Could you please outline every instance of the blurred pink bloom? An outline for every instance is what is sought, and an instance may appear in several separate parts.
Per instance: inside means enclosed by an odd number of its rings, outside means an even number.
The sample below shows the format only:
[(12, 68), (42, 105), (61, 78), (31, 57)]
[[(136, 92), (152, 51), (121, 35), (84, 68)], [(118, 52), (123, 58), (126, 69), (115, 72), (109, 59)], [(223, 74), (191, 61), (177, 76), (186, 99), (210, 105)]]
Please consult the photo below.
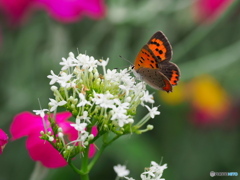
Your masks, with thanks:
[(1, 129), (0, 130), (0, 154), (2, 154), (4, 148), (7, 143), (8, 139), (8, 137), (6, 133)]
[(70, 0), (72, 1), (66, 0), (37, 0), (39, 4), (39, 6), (43, 8), (49, 13), (51, 17), (60, 21), (67, 22), (73, 22), (78, 20), (84, 16), (88, 16), (92, 18), (100, 18), (104, 16), (105, 12), (105, 6), (103, 2), (105, 1), (101, 0)]
[(37, 0), (0, 0), (0, 8), (6, 16), (10, 22), (14, 24), (19, 22), (26, 18), (26, 17), (34, 5), (36, 1)]
[[(13, 140), (15, 140), (24, 136), (27, 136), (26, 147), (29, 152), (30, 157), (35, 161), (40, 161), (45, 167), (52, 168), (58, 168), (67, 165), (66, 161), (56, 149), (48, 142), (39, 138), (40, 134), (40, 131), (44, 131), (44, 128), (41, 117), (33, 114), (29, 112), (22, 112), (14, 117), (14, 119), (11, 125), (10, 130)], [(56, 122), (62, 129), (64, 134), (68, 137), (70, 141), (76, 140), (78, 136), (78, 132), (71, 126), (72, 122), (66, 120), (71, 117), (71, 113), (67, 112), (63, 112), (61, 113), (57, 113), (56, 118)], [(93, 156), (95, 152), (95, 147), (91, 143), (90, 148), (89, 157)], [(94, 128), (92, 132), (95, 136), (97, 133), (97, 128)], [(49, 127), (49, 123), (47, 120), (47, 116), (45, 116), (47, 127)], [(48, 128), (48, 131), (52, 131), (51, 128)]]
[(216, 79), (209, 75), (203, 75), (192, 79), (188, 86), (188, 96), (191, 103), (193, 107), (192, 120), (194, 124), (201, 125), (205, 126), (205, 125), (209, 126), (214, 125), (220, 125), (224, 124), (224, 122), (229, 114), (232, 105), (231, 104), (230, 98), (225, 90), (219, 83)]
[(206, 22), (208, 23), (213, 21), (221, 15), (229, 6), (233, 1), (234, 0), (197, 0), (195, 4), (194, 5), (194, 12), (196, 16), (197, 21), (200, 22)]
[(105, 13), (105, 9), (104, 0), (0, 0), (0, 10), (2, 10), (12, 24), (17, 24), (21, 22), (27, 18), (32, 11), (37, 10), (46, 10), (51, 17), (62, 22), (72, 22), (76, 21), (80, 19), (84, 16), (88, 16), (92, 18), (99, 18), (103, 17)]

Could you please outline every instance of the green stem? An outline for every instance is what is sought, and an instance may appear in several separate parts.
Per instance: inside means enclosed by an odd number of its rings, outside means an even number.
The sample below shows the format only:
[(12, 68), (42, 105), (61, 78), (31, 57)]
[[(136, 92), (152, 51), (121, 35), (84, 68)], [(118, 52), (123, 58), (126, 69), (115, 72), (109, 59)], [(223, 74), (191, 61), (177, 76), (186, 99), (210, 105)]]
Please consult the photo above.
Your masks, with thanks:
[(89, 180), (89, 173), (90, 171), (88, 167), (88, 163), (89, 159), (88, 156), (89, 148), (90, 146), (88, 145), (85, 150), (82, 158), (81, 171), (82, 173), (80, 174), (81, 180)]
[(82, 174), (80, 175), (81, 179), (82, 180), (89, 180), (89, 175), (87, 174)]
[(233, 13), (234, 13), (234, 10), (239, 7), (238, 4), (240, 4), (240, 0), (235, 0), (226, 11), (226, 12), (221, 15), (211, 26), (199, 26), (196, 30), (191, 33), (182, 41), (174, 48), (174, 54), (176, 54), (176, 56), (174, 59), (175, 62), (179, 60), (185, 56), (189, 52), (200, 42), (214, 29), (216, 28), (218, 24), (225, 20)]
[(90, 171), (100, 157), (106, 147), (107, 146), (103, 145), (102, 146), (99, 151), (95, 154), (93, 159), (92, 160), (89, 164), (88, 167), (89, 171)]
[(142, 127), (145, 123), (149, 121), (150, 117), (150, 113), (146, 114), (135, 126), (134, 124), (134, 128), (138, 129)]
[(69, 165), (77, 174), (81, 174), (82, 173), (78, 170), (80, 169), (77, 169), (72, 163), (70, 159), (68, 163)]
[(104, 143), (100, 149), (89, 164), (88, 167), (89, 172), (93, 167), (97, 161), (100, 157), (106, 147), (112, 143), (114, 141), (120, 137), (122, 135), (116, 135), (113, 139), (106, 143)]
[(88, 153), (89, 151), (90, 146), (88, 145), (86, 148), (82, 158), (81, 169), (82, 170), (80, 170), (73, 165), (71, 161), (68, 162), (69, 166), (78, 174), (80, 174), (81, 180), (89, 180), (89, 173), (95, 164), (102, 154), (105, 148), (109, 145), (114, 141), (120, 137), (122, 135), (117, 135), (109, 141), (103, 144), (99, 151), (95, 155), (91, 162), (89, 163)]

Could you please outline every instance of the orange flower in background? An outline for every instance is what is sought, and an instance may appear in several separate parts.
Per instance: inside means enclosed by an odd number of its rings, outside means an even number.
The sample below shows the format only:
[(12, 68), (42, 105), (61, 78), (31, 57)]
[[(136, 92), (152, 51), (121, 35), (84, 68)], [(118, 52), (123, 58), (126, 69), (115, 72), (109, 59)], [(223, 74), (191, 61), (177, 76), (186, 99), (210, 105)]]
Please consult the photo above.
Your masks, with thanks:
[(230, 110), (230, 100), (227, 93), (224, 89), (218, 82), (218, 81), (211, 76), (209, 75), (203, 75), (196, 78), (191, 81), (188, 87), (190, 91), (189, 94), (190, 101), (193, 106), (194, 110), (193, 117), (194, 122), (200, 124), (215, 124), (222, 123), (225, 119), (228, 114)]
[(218, 18), (230, 5), (233, 1), (234, 0), (197, 0), (194, 4), (193, 10), (197, 21), (200, 22), (210, 23), (211, 22)]
[(193, 79), (187, 84), (181, 83), (177, 86), (175, 86), (173, 92), (166, 95), (163, 91), (159, 92), (161, 99), (170, 105), (178, 105), (184, 102), (188, 102), (193, 109), (190, 109), (191, 117), (191, 121), (195, 124), (202, 125), (221, 124), (226, 118), (229, 114), (231, 105), (230, 99), (227, 93), (224, 89), (219, 83), (216, 79), (209, 75), (203, 75)]

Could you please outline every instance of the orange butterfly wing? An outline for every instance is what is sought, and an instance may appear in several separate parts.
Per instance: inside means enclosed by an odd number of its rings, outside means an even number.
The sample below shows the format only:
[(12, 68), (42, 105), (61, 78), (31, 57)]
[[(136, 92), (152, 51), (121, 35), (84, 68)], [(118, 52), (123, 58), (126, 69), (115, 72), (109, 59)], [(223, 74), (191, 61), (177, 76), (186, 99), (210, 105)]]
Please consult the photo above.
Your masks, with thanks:
[(164, 90), (168, 92), (172, 91), (172, 86), (166, 76), (160, 72), (159, 67), (159, 63), (157, 59), (153, 53), (146, 44), (143, 47), (138, 54), (135, 60), (134, 67), (135, 71), (139, 74), (141, 75), (142, 80), (146, 81), (149, 85), (156, 89), (160, 90), (160, 89)]
[(169, 62), (172, 58), (172, 48), (170, 43), (165, 35), (160, 31), (158, 31), (151, 37), (147, 44), (149, 48), (153, 53), (158, 60), (159, 64), (160, 71), (168, 78), (172, 86), (173, 85), (177, 85), (177, 81), (179, 80), (180, 75), (180, 71), (177, 65), (173, 63)]
[(159, 62), (164, 61), (170, 61), (172, 57), (172, 49), (171, 45), (165, 35), (160, 31), (158, 31), (151, 37), (147, 44), (149, 48), (150, 49), (151, 49), (154, 55), (155, 55)]
[(141, 75), (142, 79), (146, 81), (148, 84), (156, 89), (162, 89), (168, 92), (172, 90), (172, 85), (177, 85), (177, 81), (179, 80), (180, 75), (180, 71), (178, 67), (174, 63), (168, 62), (171, 60), (172, 56), (172, 48), (168, 40), (164, 34), (160, 31), (157, 31), (151, 38), (146, 45), (143, 46), (143, 47), (138, 54), (135, 60), (134, 67), (135, 71)]
[(149, 48), (147, 45), (144, 45), (143, 47), (138, 54), (135, 60), (134, 67), (135, 71), (136, 70), (142, 67), (147, 68), (156, 69), (160, 68), (158, 67), (158, 63), (157, 60), (153, 53)]

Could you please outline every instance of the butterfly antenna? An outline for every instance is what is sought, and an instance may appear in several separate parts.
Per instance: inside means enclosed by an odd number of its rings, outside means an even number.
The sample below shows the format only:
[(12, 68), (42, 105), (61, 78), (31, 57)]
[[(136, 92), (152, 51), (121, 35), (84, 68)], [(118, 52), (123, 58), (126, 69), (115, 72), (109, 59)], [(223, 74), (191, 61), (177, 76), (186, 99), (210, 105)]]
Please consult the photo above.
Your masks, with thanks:
[(119, 56), (119, 57), (128, 62), (133, 66), (134, 65), (130, 62), (132, 61), (130, 61), (124, 57), (120, 55)]
[(123, 67), (112, 68), (114, 69), (127, 68), (129, 66), (121, 66)]

